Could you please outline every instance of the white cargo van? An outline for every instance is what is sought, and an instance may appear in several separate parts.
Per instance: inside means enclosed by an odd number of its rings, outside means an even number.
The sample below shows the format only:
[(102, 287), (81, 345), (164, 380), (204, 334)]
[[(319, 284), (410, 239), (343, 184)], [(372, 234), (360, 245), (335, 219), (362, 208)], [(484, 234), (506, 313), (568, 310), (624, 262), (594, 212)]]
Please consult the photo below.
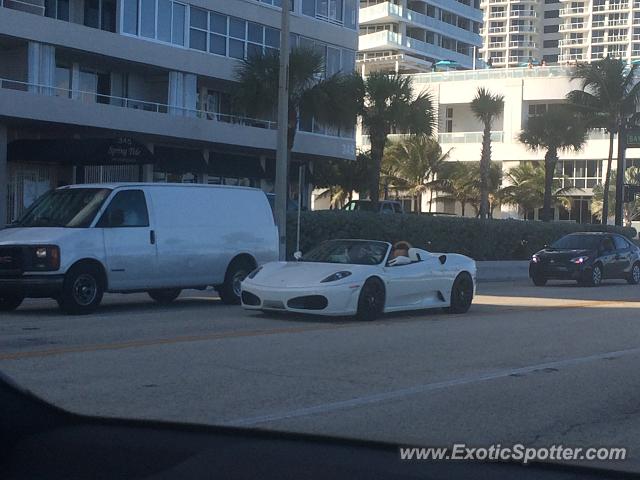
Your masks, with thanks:
[(278, 259), (278, 236), (269, 204), (262, 190), (241, 187), (171, 184), (129, 184), (91, 184), (68, 186), (53, 190), (39, 198), (17, 222), (0, 231), (0, 312), (16, 309), (25, 297), (53, 297), (67, 313), (87, 313), (99, 306), (104, 292), (148, 292), (153, 299), (161, 303), (170, 303), (186, 288), (215, 287), (225, 303), (239, 304), (240, 282), (258, 265)]

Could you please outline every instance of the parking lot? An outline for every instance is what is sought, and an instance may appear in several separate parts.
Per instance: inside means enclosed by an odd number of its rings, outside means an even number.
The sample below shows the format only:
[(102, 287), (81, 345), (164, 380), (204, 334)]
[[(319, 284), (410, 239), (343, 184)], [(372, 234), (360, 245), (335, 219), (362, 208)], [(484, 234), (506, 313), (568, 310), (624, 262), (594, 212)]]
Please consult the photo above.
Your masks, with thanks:
[(470, 313), (456, 316), (437, 311), (387, 316), (373, 323), (359, 323), (350, 319), (267, 315), (221, 304), (212, 292), (187, 291), (172, 306), (158, 306), (144, 295), (108, 295), (99, 311), (89, 316), (69, 317), (61, 314), (52, 300), (30, 300), (0, 321), (0, 369), (24, 386), (62, 407), (88, 414), (245, 426), (391, 441), (405, 444), (448, 445), (458, 442), (480, 446), (521, 443), (528, 445), (619, 446), (630, 448), (626, 466), (637, 470), (640, 460), (640, 377), (636, 371), (640, 356), (640, 287), (612, 281), (599, 288), (580, 288), (572, 283), (558, 283), (539, 289), (523, 281), (481, 284)]

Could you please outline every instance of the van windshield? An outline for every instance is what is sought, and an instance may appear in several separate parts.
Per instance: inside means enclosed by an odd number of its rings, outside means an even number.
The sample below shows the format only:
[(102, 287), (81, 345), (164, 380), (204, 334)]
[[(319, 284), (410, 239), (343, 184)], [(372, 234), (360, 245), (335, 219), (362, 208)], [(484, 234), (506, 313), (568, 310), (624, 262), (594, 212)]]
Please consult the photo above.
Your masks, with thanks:
[(39, 198), (34, 203), (17, 222), (11, 226), (17, 227), (56, 227), (85, 228), (89, 226), (105, 200), (112, 190), (103, 188), (74, 188), (72, 189), (52, 190)]

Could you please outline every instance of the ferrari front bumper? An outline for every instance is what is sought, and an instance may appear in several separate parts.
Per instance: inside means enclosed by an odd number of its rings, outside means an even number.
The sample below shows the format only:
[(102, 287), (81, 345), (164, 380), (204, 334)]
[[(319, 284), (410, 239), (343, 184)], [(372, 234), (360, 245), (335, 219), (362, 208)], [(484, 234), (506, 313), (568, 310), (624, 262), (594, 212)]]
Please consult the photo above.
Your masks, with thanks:
[(258, 285), (245, 281), (242, 285), (242, 304), (245, 309), (256, 310), (281, 311), (309, 314), (332, 316), (355, 315), (357, 308), (358, 297), (361, 287), (360, 283), (351, 283), (327, 286), (313, 287), (274, 287)]

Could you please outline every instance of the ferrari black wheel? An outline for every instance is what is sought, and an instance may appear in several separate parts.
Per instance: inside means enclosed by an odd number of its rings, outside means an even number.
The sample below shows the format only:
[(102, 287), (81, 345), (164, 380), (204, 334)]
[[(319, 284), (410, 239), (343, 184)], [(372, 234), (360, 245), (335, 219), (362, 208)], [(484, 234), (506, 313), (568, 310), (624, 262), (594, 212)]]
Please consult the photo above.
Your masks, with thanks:
[(366, 281), (361, 290), (358, 301), (358, 307), (356, 317), (358, 320), (369, 321), (374, 320), (379, 317), (383, 313), (385, 301), (385, 291), (384, 286), (380, 280), (376, 278), (371, 278)]
[(470, 275), (465, 272), (463, 272), (458, 275), (453, 284), (451, 294), (451, 301), (450, 305), (447, 309), (448, 312), (457, 314), (466, 313), (469, 309), (472, 303), (473, 297), (473, 281)]

